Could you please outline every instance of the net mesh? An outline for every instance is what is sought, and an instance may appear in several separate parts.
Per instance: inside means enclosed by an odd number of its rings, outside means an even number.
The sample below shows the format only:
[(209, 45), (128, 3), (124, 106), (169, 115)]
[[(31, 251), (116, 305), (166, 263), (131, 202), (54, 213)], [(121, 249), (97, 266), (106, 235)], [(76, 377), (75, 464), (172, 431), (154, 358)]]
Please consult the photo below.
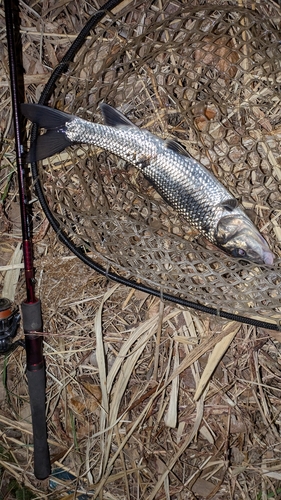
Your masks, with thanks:
[(117, 13), (109, 13), (86, 41), (66, 73), (60, 77), (49, 104), (86, 119), (103, 122), (98, 106), (101, 100), (117, 107), (138, 126), (143, 127), (163, 138), (175, 138), (183, 144), (191, 155), (212, 171), (216, 176), (252, 215), (254, 221), (276, 255), (276, 262), (272, 268), (261, 267), (231, 259), (207, 242), (167, 205), (136, 169), (110, 154), (90, 146), (76, 146), (49, 160), (42, 162), (39, 169), (40, 180), (48, 203), (60, 226), (68, 235), (72, 242), (95, 261), (124, 277), (135, 280), (176, 296), (221, 309), (246, 315), (280, 319), (280, 291), (281, 215), (280, 192), (281, 166), (280, 158), (281, 140), (281, 49), (280, 38), (281, 16), (280, 7), (273, 2), (231, 1), (146, 1), (134, 1)]

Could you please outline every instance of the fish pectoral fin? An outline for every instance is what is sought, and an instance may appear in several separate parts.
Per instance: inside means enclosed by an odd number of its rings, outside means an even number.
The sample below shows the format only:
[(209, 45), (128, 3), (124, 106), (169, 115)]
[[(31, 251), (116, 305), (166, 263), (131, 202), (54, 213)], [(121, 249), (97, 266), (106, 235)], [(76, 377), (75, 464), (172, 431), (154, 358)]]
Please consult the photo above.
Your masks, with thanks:
[(230, 212), (231, 212), (238, 207), (238, 202), (235, 198), (232, 198), (225, 200), (219, 203), (218, 205), (224, 208)]
[(66, 148), (73, 144), (70, 140), (68, 140), (65, 134), (58, 130), (49, 130), (44, 134), (38, 136), (36, 140), (32, 143), (31, 147), (26, 159), (27, 163), (31, 163), (54, 155), (62, 151)]
[(139, 128), (134, 124), (120, 112), (111, 106), (105, 103), (101, 103), (100, 106), (101, 111), (106, 125), (114, 127), (130, 127)]
[(249, 209), (244, 209), (245, 214), (246, 214), (251, 221), (255, 224), (256, 224), (257, 220), (257, 215), (253, 208)]
[(164, 144), (166, 148), (171, 150), (181, 155), (191, 158), (191, 155), (186, 151), (182, 145), (175, 141), (171, 139), (167, 139)]

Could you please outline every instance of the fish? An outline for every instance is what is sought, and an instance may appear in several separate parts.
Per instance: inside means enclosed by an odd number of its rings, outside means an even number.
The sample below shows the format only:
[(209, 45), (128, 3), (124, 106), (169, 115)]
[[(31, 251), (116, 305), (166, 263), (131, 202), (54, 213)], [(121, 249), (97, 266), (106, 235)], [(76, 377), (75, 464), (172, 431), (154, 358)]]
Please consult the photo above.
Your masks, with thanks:
[(104, 120), (103, 124), (88, 121), (48, 106), (26, 103), (21, 105), (21, 112), (28, 119), (47, 131), (43, 134), (38, 136), (32, 145), (26, 159), (27, 162), (34, 162), (56, 154), (74, 144), (92, 144), (112, 153), (135, 166), (151, 184), (167, 203), (171, 206), (209, 241), (232, 257), (252, 262), (259, 265), (273, 265), (274, 255), (265, 239), (260, 233), (237, 200), (211, 172), (191, 156), (180, 143), (172, 139), (165, 140), (144, 129), (137, 126), (119, 111), (106, 103), (101, 103), (100, 108)]

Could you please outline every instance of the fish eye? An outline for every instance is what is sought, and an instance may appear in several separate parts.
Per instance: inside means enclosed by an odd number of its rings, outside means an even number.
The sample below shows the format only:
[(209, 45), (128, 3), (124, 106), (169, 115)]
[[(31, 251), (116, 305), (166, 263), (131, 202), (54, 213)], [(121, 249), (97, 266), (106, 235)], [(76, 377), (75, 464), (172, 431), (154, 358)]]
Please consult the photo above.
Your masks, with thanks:
[(246, 251), (241, 248), (236, 248), (232, 251), (232, 255), (235, 257), (240, 257), (242, 258), (247, 256)]

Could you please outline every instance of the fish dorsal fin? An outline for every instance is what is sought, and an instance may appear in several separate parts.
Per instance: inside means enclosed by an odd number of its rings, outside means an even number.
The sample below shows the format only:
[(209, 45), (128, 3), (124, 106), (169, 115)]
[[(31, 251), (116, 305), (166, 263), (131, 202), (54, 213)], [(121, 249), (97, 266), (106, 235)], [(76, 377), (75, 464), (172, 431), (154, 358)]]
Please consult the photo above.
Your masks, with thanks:
[(235, 198), (232, 198), (225, 200), (218, 204), (227, 210), (231, 212), (238, 207), (238, 202)]
[(175, 152), (184, 156), (191, 157), (187, 151), (186, 151), (182, 145), (175, 141), (171, 139), (167, 139), (165, 142), (165, 147)]
[(104, 119), (106, 125), (114, 127), (132, 127), (136, 128), (138, 127), (134, 124), (120, 112), (106, 103), (101, 103), (100, 106), (101, 111), (103, 115)]

